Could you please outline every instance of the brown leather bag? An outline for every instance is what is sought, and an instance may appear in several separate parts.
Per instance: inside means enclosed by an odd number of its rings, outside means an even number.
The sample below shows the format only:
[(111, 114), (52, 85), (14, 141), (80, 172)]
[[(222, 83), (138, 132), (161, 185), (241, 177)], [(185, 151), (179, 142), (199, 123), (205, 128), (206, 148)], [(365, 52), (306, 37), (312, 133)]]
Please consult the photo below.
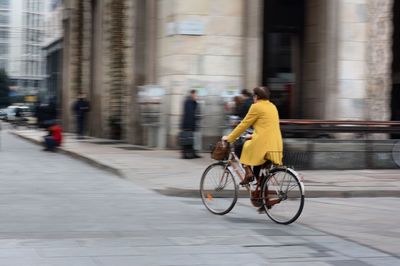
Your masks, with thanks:
[(212, 152), (212, 156), (211, 154), (212, 159), (221, 161), (222, 160), (226, 160), (229, 156), (229, 151), (230, 153), (229, 147), (229, 143), (225, 141), (218, 141), (215, 146)]

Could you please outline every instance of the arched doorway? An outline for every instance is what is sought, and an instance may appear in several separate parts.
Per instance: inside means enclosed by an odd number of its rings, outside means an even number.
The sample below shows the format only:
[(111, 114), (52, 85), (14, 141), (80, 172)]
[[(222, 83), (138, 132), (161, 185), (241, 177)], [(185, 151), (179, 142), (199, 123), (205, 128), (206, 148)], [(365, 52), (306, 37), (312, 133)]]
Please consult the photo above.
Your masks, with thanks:
[(301, 117), (300, 108), (300, 104), (301, 76), (302, 78), (301, 68), (302, 59), (305, 12), (305, 0), (264, 0), (263, 39), (262, 83), (270, 88), (272, 93), (271, 95), (272, 101), (276, 104), (281, 118), (297, 118)]

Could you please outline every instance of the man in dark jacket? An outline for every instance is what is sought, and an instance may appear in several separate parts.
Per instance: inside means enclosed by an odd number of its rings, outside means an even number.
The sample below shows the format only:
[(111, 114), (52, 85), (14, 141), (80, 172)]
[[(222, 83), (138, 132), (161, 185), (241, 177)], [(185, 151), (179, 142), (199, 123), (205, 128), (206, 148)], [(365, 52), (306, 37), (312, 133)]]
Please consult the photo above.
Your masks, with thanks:
[(181, 136), (192, 140), (181, 140), (183, 144), (182, 145), (182, 159), (188, 159), (199, 158), (202, 156), (197, 155), (193, 147), (194, 143), (194, 139), (193, 135), (197, 128), (198, 112), (197, 94), (196, 90), (191, 90), (189, 95), (184, 102), (183, 115), (181, 124), (182, 136)]
[(82, 139), (84, 135), (85, 120), (86, 114), (90, 110), (89, 103), (86, 99), (86, 98), (85, 94), (80, 93), (77, 100), (74, 104), (73, 109), (74, 113), (75, 111), (77, 126), (77, 137), (78, 139)]

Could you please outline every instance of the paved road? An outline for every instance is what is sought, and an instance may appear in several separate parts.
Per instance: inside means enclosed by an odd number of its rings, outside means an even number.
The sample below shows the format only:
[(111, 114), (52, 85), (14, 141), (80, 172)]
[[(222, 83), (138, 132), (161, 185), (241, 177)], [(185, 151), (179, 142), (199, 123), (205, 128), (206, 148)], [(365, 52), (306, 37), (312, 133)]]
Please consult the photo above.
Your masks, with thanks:
[[(43, 152), (36, 146), (2, 132), (0, 158), (0, 266), (5, 265), (80, 265), (225, 265), (319, 265), (400, 265), (400, 261), (396, 253), (400, 249), (390, 248), (392, 240), (399, 237), (398, 201), (382, 198), (375, 200), (317, 199), (308, 201), (304, 213), (299, 223), (289, 226), (276, 225), (249, 208), (247, 201), (241, 201), (231, 214), (221, 217), (208, 213), (197, 199), (164, 196), (60, 154)], [(379, 236), (376, 242), (364, 240), (368, 237)], [(340, 236), (343, 229), (346, 237)], [(365, 208), (371, 204), (374, 208)]]

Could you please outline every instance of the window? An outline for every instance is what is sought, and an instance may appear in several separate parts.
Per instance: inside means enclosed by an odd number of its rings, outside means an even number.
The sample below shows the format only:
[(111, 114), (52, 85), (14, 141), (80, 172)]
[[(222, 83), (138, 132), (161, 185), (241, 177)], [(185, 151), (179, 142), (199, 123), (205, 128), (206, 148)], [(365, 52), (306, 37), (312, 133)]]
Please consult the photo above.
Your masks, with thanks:
[(9, 0), (0, 0), (0, 8), (8, 8), (9, 6)]
[(32, 22), (31, 27), (36, 28), (37, 26), (37, 16), (38, 15), (34, 14), (32, 16)]
[(34, 31), (33, 30), (29, 30), (28, 34), (29, 38), (29, 41), (32, 42), (34, 41)]
[(40, 66), (39, 62), (36, 62), (35, 65), (35, 73), (38, 77), (40, 74)]
[(8, 12), (4, 11), (0, 11), (0, 24), (7, 24), (9, 23), (9, 19)]
[(34, 40), (35, 42), (39, 42), (39, 32), (37, 29), (34, 33)]
[(1, 28), (0, 31), (0, 40), (7, 40), (9, 37), (9, 33), (7, 29)]
[(0, 59), (0, 69), (7, 70), (8, 64), (8, 60), (4, 59)]
[(3, 56), (8, 54), (8, 44), (2, 43), (0, 43), (0, 56)]
[(29, 76), (32, 75), (32, 62), (30, 61), (27, 62), (28, 68), (28, 74)]
[(61, 3), (61, 0), (52, 0), (51, 3), (51, 9), (52, 11), (58, 7)]
[(24, 71), (25, 75), (28, 75), (28, 61), (24, 61)]

